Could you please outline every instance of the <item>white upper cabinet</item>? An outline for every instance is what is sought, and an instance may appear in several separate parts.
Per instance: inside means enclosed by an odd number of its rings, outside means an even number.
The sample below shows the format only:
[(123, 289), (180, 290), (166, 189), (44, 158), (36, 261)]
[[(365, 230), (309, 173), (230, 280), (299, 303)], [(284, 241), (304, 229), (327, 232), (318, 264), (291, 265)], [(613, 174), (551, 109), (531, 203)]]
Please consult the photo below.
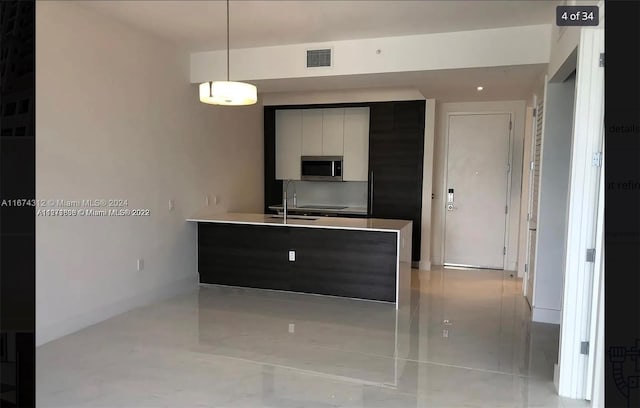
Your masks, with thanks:
[(302, 156), (343, 156), (344, 116), (344, 109), (340, 108), (328, 108), (326, 109), (308, 109), (302, 110)]
[(368, 181), (369, 125), (369, 107), (360, 107), (356, 108), (296, 109), (276, 110), (276, 180), (301, 180), (301, 156), (343, 156), (343, 181)]
[(317, 156), (322, 155), (323, 147), (323, 109), (306, 109), (302, 111), (302, 156)]
[(322, 109), (323, 116), (322, 141), (322, 155), (337, 156), (343, 156), (344, 122), (344, 113), (345, 109), (341, 108), (328, 108), (326, 109)]
[(357, 108), (345, 108), (344, 111), (343, 164), (343, 181), (368, 181), (368, 165), (369, 143), (369, 107), (359, 107)]
[(275, 136), (276, 158), (276, 179), (281, 180), (300, 180), (301, 176), (301, 164), (302, 140), (301, 136), (302, 132), (302, 110), (276, 110)]

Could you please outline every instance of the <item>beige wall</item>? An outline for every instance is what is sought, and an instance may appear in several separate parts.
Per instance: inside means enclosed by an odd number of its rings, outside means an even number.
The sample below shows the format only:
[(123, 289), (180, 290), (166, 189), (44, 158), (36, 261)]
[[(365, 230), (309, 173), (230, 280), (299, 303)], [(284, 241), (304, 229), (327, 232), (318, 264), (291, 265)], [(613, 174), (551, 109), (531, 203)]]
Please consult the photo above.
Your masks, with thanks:
[[(551, 24), (493, 28), (464, 31), (433, 33), (375, 38), (366, 38), (332, 41), (320, 43), (304, 43), (235, 49), (230, 50), (231, 58), (234, 62), (233, 77), (237, 79), (252, 80), (355, 75), (396, 72), (409, 72), (435, 70), (537, 64), (549, 62), (549, 36), (551, 32)], [(195, 52), (191, 54), (191, 81), (196, 84), (225, 74), (225, 50)], [(328, 68), (306, 68), (306, 49), (328, 47), (332, 49), (332, 66)], [(267, 60), (269, 63), (255, 63)]]
[[(38, 199), (128, 199), (128, 208), (150, 208), (150, 217), (36, 217), (36, 310), (37, 344), (41, 344), (140, 305), (197, 287), (196, 226), (184, 222), (186, 218), (205, 206), (205, 194), (219, 196), (219, 205), (211, 203), (210, 210), (261, 211), (263, 198), (263, 146), (261, 106), (225, 108), (201, 104), (197, 99), (197, 86), (189, 84), (189, 54), (176, 51), (167, 43), (72, 2), (53, 2), (39, 1), (37, 5), (37, 90), (36, 194)], [(143, 271), (137, 271), (137, 258), (145, 259)], [(174, 200), (174, 210), (169, 212), (168, 200)]]
[(444, 192), (446, 153), (447, 118), (449, 113), (460, 112), (472, 113), (489, 112), (511, 112), (513, 117), (512, 166), (511, 185), (507, 237), (507, 246), (506, 269), (515, 271), (517, 267), (520, 213), (520, 200), (521, 190), (525, 111), (526, 101), (476, 102), (465, 102), (437, 103), (434, 145), (433, 178), (433, 189), (434, 197), (432, 204), (432, 217), (431, 254), (432, 264), (442, 265), (443, 259), (444, 216), (446, 195)]

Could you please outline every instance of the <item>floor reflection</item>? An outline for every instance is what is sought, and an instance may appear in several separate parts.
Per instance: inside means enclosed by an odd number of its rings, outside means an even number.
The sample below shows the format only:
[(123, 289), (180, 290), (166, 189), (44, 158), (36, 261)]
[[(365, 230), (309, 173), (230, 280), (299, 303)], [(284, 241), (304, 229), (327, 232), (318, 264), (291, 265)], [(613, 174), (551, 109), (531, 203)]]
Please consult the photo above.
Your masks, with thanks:
[(329, 297), (226, 287), (202, 287), (194, 292), (121, 315), (41, 347), (37, 352), (38, 406), (81, 407), (153, 407), (157, 406), (204, 407), (487, 407), (545, 407), (588, 406), (579, 402), (556, 397), (552, 382), (553, 365), (557, 358), (558, 326), (530, 323), (530, 311), (522, 295), (520, 281), (502, 271), (413, 270), (411, 302), (397, 311), (393, 304)]

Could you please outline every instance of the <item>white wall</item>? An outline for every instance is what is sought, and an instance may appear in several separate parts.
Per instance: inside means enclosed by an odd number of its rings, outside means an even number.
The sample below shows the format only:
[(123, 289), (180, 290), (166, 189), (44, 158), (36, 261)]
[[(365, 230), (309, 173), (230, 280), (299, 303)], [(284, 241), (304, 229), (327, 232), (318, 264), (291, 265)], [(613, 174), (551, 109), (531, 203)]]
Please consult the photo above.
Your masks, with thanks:
[[(36, 79), (37, 89), (36, 194), (38, 199), (128, 199), (128, 208), (150, 208), (150, 217), (36, 217), (36, 325), (38, 345), (138, 306), (197, 287), (196, 250), (196, 227), (184, 220), (203, 207), (205, 194), (219, 194), (220, 204), (211, 210), (261, 211), (263, 201), (263, 165), (262, 106), (223, 108), (199, 103), (196, 86), (189, 84), (189, 56), (172, 48), (167, 43), (72, 2), (51, 2), (39, 1), (36, 12), (37, 56)], [(137, 272), (137, 258), (144, 258), (144, 270)], [(175, 200), (175, 209), (170, 212), (167, 205), (170, 199)]]
[(419, 268), (423, 270), (430, 270), (432, 262), (432, 243), (433, 228), (432, 213), (432, 204), (434, 160), (434, 149), (436, 106), (436, 99), (427, 99), (426, 103), (425, 126), (424, 154), (423, 165), (423, 188), (422, 197), (421, 256)]
[[(550, 37), (546, 40), (549, 44), (549, 57), (548, 74), (549, 78), (553, 78), (558, 72), (569, 56), (575, 50), (579, 43), (580, 39), (580, 27), (560, 27), (553, 24), (550, 28)], [(585, 5), (594, 6), (598, 4), (598, 0), (568, 0), (566, 1), (555, 1), (559, 5)], [(604, 9), (602, 6), (600, 12), (602, 20), (604, 12)]]
[[(283, 182), (283, 191), (288, 188), (288, 198), (291, 198), (295, 191), (297, 198), (297, 202), (298, 206), (305, 205), (342, 205), (350, 207), (362, 207), (366, 209), (367, 205), (367, 197), (368, 183), (364, 181), (331, 182), (313, 181), (292, 181), (288, 186)], [(269, 203), (272, 205), (281, 203)]]
[(571, 146), (575, 84), (574, 78), (563, 83), (549, 82), (547, 86), (543, 139), (541, 165), (536, 257), (534, 279), (533, 320), (559, 324), (563, 289), (564, 254), (566, 237), (566, 220), (571, 154)]
[(507, 243), (506, 270), (517, 270), (518, 250), (522, 163), (523, 141), (524, 143), (525, 101), (501, 101), (497, 102), (466, 102), (436, 103), (436, 115), (433, 164), (433, 192), (435, 196), (432, 202), (432, 236), (431, 253), (432, 264), (443, 265), (444, 246), (443, 248), (445, 204), (446, 197), (444, 193), (447, 130), (448, 118), (449, 113), (512, 112), (513, 124), (511, 188), (510, 192)]
[[(550, 24), (454, 32), (351, 40), (239, 49), (230, 50), (232, 79), (252, 80), (265, 79), (310, 77), (375, 73), (499, 66), (548, 63), (551, 28)], [(198, 83), (226, 75), (226, 50), (191, 53), (191, 82)], [(333, 48), (333, 67), (306, 69), (306, 49)]]

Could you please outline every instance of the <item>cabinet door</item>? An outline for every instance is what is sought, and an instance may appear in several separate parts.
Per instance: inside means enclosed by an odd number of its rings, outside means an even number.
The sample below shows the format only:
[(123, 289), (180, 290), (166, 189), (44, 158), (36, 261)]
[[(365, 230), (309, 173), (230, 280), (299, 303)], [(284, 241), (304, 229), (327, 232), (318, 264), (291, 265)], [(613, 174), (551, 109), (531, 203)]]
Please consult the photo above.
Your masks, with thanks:
[(292, 278), (288, 253), (291, 231), (295, 228), (275, 226), (204, 223), (198, 223), (198, 270), (201, 283), (218, 284), (268, 289), (291, 290)]
[(424, 138), (424, 119), (425, 101), (403, 101), (371, 104), (371, 122), (369, 148), (369, 205), (370, 215), (376, 218), (404, 219), (413, 221), (412, 242), (413, 261), (420, 261), (420, 247), (422, 200), (422, 181)]
[(343, 181), (368, 181), (368, 175), (369, 137), (369, 107), (363, 107), (361, 108), (345, 108), (344, 113), (344, 142)]
[(306, 109), (302, 111), (302, 156), (318, 156), (323, 154), (323, 150), (322, 146), (323, 140), (323, 109)]
[(344, 117), (344, 108), (328, 108), (323, 110), (322, 146), (322, 155), (342, 156), (343, 154)]
[(289, 179), (294, 180), (300, 180), (301, 174), (301, 155), (302, 133), (302, 115), (301, 110), (278, 110), (276, 113), (276, 172), (276, 179), (281, 180)]

